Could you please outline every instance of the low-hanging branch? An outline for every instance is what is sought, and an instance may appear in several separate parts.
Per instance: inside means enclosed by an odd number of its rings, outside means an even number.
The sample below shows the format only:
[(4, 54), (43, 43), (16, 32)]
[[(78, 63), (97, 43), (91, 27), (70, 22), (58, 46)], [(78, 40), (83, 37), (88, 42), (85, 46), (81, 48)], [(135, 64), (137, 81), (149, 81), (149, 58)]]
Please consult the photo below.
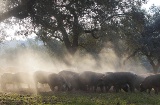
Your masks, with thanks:
[(140, 50), (140, 48), (136, 49), (131, 55), (129, 55), (123, 62), (124, 65), (126, 61), (130, 58), (136, 55)]

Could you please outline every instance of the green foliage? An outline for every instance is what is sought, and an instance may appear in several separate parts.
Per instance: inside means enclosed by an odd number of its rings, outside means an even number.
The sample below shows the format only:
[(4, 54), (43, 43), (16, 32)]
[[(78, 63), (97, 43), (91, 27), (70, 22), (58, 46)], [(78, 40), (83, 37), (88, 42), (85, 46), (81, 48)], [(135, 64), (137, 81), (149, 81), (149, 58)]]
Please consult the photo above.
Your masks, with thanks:
[[(47, 42), (54, 39), (54, 38), (58, 38), (59, 40), (63, 41), (66, 48), (71, 54), (73, 54), (77, 51), (79, 44), (79, 40), (80, 36), (86, 34), (84, 33), (88, 33), (92, 35), (92, 37), (97, 38), (101, 37), (101, 32), (97, 34), (94, 33), (98, 31), (104, 31), (103, 30), (104, 28), (109, 25), (114, 25), (112, 29), (110, 30), (114, 31), (115, 25), (119, 25), (122, 18), (120, 17), (131, 16), (135, 21), (139, 22), (139, 20), (141, 20), (136, 18), (140, 18), (144, 15), (142, 13), (142, 15), (138, 13), (133, 9), (138, 8), (142, 7), (140, 6), (147, 0), (136, 0), (132, 1), (128, 0), (124, 1), (122, 0), (116, 1), (118, 0), (101, 0), (103, 1), (95, 0), (59, 0), (61, 1), (53, 0), (18, 0), (14, 1), (10, 0), (7, 0), (8, 2), (6, 10), (6, 14), (11, 14), (9, 15), (5, 15), (5, 13), (0, 17), (0, 21), (11, 16), (18, 17), (16, 18), (23, 19), (27, 17), (31, 17), (30, 18), (35, 27), (39, 28), (46, 33), (37, 34), (42, 40), (48, 44)], [(112, 34), (109, 30), (105, 30), (105, 33)], [(102, 32), (103, 33), (102, 37), (105, 34)]]
[[(159, 44), (160, 36), (159, 38), (160, 30), (159, 32), (160, 26), (160, 21), (159, 8), (157, 7), (152, 6), (152, 7), (148, 13), (144, 11), (140, 11), (140, 16), (142, 15), (141, 12), (143, 12), (143, 17), (145, 18), (141, 18), (145, 22), (141, 22), (144, 24), (132, 24), (135, 22), (129, 22), (129, 24), (128, 28), (126, 27), (129, 31), (126, 31), (124, 35), (126, 37), (127, 37), (125, 41), (128, 46), (130, 52), (132, 53), (128, 58), (132, 57), (136, 55), (140, 56), (138, 57), (146, 56), (147, 60), (148, 58), (148, 62), (152, 67), (152, 69), (154, 73), (157, 73), (160, 66), (160, 54), (159, 56), (160, 48), (160, 42)], [(124, 28), (121, 29), (125, 29), (125, 27)], [(139, 23), (141, 23), (140, 21)]]
[(81, 47), (83, 51), (85, 49), (87, 53), (94, 54), (99, 54), (99, 53), (104, 46), (103, 45), (102, 41), (100, 39), (96, 39), (91, 36), (92, 35), (88, 35), (84, 34), (86, 35), (81, 35), (79, 42), (79, 48), (81, 51)]

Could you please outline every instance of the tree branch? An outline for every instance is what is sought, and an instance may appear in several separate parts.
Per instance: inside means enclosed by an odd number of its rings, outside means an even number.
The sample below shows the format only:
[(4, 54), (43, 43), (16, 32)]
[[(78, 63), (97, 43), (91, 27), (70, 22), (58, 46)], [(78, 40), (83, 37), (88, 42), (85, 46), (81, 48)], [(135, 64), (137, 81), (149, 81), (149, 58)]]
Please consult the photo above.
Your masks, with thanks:
[(117, 17), (121, 16), (122, 18), (122, 16), (129, 15), (129, 13), (125, 13), (121, 14), (116, 14), (109, 16), (105, 18), (104, 17), (104, 21), (103, 19), (101, 23), (103, 23), (101, 24), (105, 23), (106, 19), (107, 20), (113, 19), (112, 18), (117, 16)]
[(137, 54), (139, 50), (140, 52), (140, 48), (136, 49), (130, 56), (128, 56), (123, 62), (124, 65), (126, 61), (130, 58), (136, 55), (136, 52)]
[(84, 30), (85, 33), (90, 33), (91, 34), (93, 38), (97, 39), (101, 37), (100, 36), (96, 36), (94, 32), (97, 32), (99, 30), (95, 28), (91, 30)]

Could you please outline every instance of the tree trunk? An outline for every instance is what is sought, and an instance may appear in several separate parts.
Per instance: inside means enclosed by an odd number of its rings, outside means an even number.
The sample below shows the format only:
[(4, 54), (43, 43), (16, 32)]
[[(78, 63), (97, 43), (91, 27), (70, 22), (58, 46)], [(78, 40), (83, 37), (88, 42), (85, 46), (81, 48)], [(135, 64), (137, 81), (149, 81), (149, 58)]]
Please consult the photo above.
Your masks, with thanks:
[(160, 59), (158, 57), (158, 61), (157, 64), (155, 64), (154, 59), (152, 59), (148, 54), (147, 57), (152, 67), (154, 75), (155, 74), (159, 73), (158, 72), (158, 70), (160, 66)]

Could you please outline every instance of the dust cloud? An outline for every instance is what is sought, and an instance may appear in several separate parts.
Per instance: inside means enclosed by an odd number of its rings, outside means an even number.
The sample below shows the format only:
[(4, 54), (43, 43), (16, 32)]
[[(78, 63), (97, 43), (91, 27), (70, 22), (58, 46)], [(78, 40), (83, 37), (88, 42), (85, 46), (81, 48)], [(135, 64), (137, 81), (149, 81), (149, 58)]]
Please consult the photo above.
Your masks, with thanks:
[[(20, 76), (24, 79), (32, 79), (33, 81), (33, 73), (36, 71), (41, 70), (43, 71), (57, 73), (63, 70), (68, 69), (69, 69), (76, 72), (88, 71), (103, 72), (101, 73), (107, 72), (126, 71), (130, 71), (136, 73), (145, 73), (147, 72), (146, 68), (143, 67), (140, 62), (137, 62), (130, 60), (124, 65), (123, 66), (123, 62), (124, 58), (119, 58), (115, 53), (113, 49), (109, 48), (110, 49), (105, 48), (101, 50), (102, 51), (98, 54), (98, 58), (96, 60), (92, 55), (88, 54), (82, 55), (77, 50), (77, 53), (73, 56), (69, 56), (69, 54), (68, 54), (63, 58), (67, 61), (70, 62), (70, 66), (58, 58), (54, 56), (51, 56), (45, 47), (41, 50), (38, 50), (34, 48), (29, 47), (27, 48), (23, 48), (19, 47), (17, 48), (9, 48), (0, 55), (1, 59), (0, 60), (0, 75), (4, 75), (5, 73), (9, 73), (14, 74), (18, 72), (21, 72), (26, 73), (26, 75), (22, 76)], [(34, 82), (32, 87), (32, 88), (36, 88)], [(27, 87), (27, 83), (25, 83), (24, 87)], [(29, 77), (28, 75), (27, 77), (27, 73), (31, 74)], [(12, 88), (14, 87), (13, 85)]]
[(137, 74), (141, 73), (145, 73), (149, 71), (142, 65), (141, 66), (141, 62), (132, 60), (128, 60), (124, 65), (123, 62), (126, 57), (122, 58), (119, 58), (116, 54), (113, 49), (108, 49), (104, 48), (98, 55), (98, 57), (96, 60), (92, 55), (88, 54), (87, 54), (83, 56), (79, 56), (79, 54), (75, 55), (75, 57), (71, 59), (74, 61), (72, 61), (74, 66), (73, 68), (76, 68), (78, 71), (79, 72), (90, 70), (90, 71), (101, 72), (101, 73), (108, 72), (114, 72), (127, 71), (132, 72)]

